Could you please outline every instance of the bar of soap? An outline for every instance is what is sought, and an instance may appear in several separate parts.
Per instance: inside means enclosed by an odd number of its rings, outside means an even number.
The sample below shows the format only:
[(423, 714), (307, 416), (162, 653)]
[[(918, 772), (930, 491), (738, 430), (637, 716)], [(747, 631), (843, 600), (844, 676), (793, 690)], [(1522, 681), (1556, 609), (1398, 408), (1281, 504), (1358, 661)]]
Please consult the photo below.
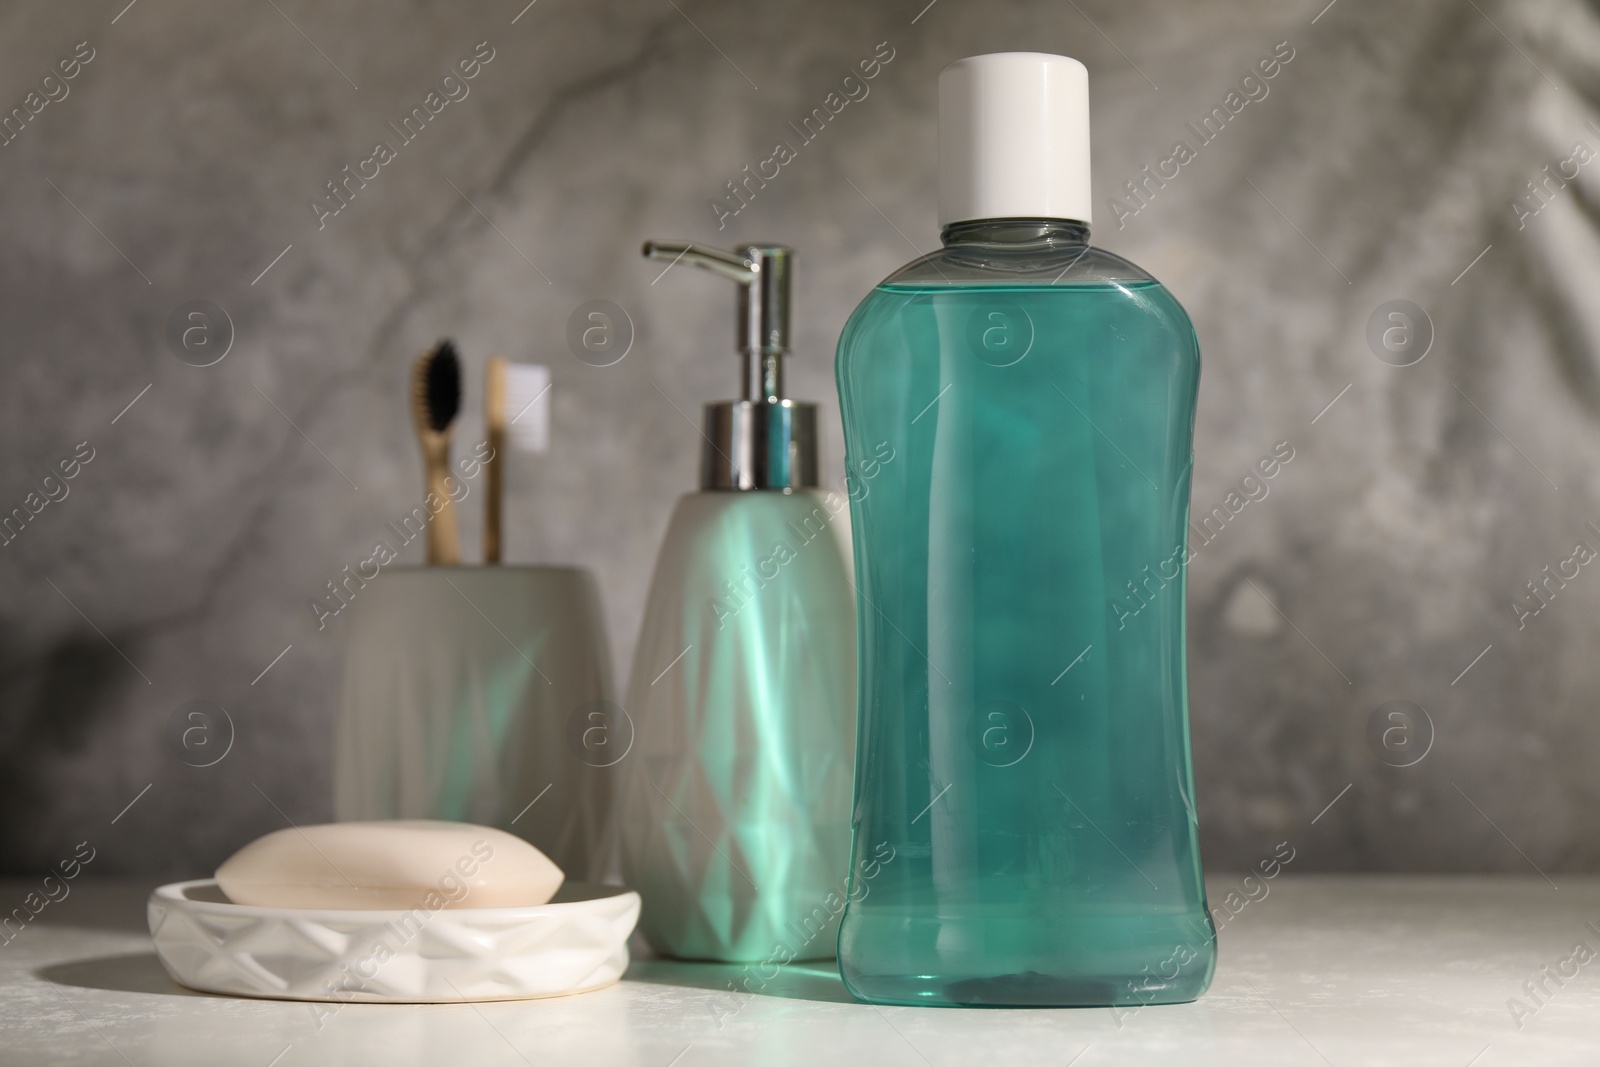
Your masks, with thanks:
[(293, 827), (267, 834), (239, 850), (217, 869), (215, 877), (223, 893), (235, 904), (278, 908), (404, 910), (422, 907), (429, 910), (528, 906), (549, 903), (565, 879), (562, 870), (533, 845), (505, 831), (477, 825), (432, 820), (392, 820)]

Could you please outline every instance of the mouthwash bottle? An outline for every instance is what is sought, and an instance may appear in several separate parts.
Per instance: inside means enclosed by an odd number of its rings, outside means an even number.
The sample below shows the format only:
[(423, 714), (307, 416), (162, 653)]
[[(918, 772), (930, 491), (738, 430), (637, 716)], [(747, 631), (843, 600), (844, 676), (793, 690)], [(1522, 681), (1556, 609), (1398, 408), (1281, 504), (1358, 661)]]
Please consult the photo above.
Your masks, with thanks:
[(898, 1005), (1133, 1006), (1194, 1000), (1210, 985), (1216, 941), (1203, 887), (1190, 761), (1185, 650), (1186, 535), (1199, 359), (1195, 330), (1173, 295), (1139, 267), (1089, 244), (1090, 184), (1087, 70), (1074, 59), (1032, 52), (963, 58), (939, 76), (941, 249), (902, 268), (872, 290), (846, 323), (836, 359), (852, 499), (859, 661), (851, 884), (839, 936), (840, 972), (863, 1001)]

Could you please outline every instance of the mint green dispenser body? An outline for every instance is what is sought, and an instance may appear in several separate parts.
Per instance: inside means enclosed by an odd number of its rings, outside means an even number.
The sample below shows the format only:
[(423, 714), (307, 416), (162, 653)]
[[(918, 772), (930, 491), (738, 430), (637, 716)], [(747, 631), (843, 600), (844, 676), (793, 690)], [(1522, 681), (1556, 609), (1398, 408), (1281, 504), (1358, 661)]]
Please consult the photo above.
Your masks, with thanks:
[(743, 245), (736, 255), (695, 246), (651, 244), (645, 254), (714, 271), (739, 283), (745, 398), (706, 406), (701, 491), (680, 497), (658, 557), (626, 699), (635, 732), (631, 751), (619, 758), (624, 783), (619, 817), (623, 875), (643, 896), (640, 929), (657, 953), (674, 957), (765, 965), (833, 957), (845, 890), (854, 735), (855, 656), (853, 606), (843, 528), (849, 524), (844, 494), (817, 490), (814, 406), (783, 397), (782, 369), (788, 346), (789, 248)]
[(856, 308), (839, 342), (837, 367), (848, 463), (888, 441), (897, 458), (876, 468), (870, 492), (852, 495), (858, 601), (859, 711), (852, 870), (892, 854), (852, 888), (838, 940), (842, 976), (858, 998), (885, 1004), (1132, 1006), (1194, 1000), (1211, 982), (1216, 944), (1200, 871), (1187, 724), (1184, 567), (1199, 353), (1191, 322), (1167, 290), (1131, 263), (1089, 246), (1087, 225), (1069, 218), (978, 218), (948, 223), (943, 248), (890, 276)]

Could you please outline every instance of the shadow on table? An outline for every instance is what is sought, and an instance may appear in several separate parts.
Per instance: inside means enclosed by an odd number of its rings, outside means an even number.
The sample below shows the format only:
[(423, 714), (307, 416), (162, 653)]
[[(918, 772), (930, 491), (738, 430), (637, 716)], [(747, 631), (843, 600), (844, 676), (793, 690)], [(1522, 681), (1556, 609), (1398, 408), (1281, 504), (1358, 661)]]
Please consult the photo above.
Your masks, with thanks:
[(782, 966), (774, 964), (735, 964), (681, 961), (649, 958), (634, 960), (625, 974), (625, 980), (725, 992), (730, 991), (789, 999), (829, 1002), (854, 1003), (854, 999), (845, 988), (833, 961), (798, 962)]
[(153, 952), (87, 958), (50, 965), (35, 972), (38, 977), (56, 984), (87, 989), (194, 997), (209, 997), (213, 995), (191, 990), (173, 981)]

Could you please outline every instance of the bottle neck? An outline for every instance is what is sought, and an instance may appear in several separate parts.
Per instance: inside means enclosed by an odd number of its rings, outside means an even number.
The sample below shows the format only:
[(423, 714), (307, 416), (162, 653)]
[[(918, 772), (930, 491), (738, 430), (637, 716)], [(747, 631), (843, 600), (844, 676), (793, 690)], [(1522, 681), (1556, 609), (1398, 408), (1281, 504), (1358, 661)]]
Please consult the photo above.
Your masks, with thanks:
[(1089, 239), (1089, 226), (1084, 222), (1076, 220), (1038, 218), (968, 219), (947, 225), (940, 233), (945, 248), (1002, 247), (1009, 250), (1024, 251), (1048, 251), (1061, 248), (1086, 246)]

